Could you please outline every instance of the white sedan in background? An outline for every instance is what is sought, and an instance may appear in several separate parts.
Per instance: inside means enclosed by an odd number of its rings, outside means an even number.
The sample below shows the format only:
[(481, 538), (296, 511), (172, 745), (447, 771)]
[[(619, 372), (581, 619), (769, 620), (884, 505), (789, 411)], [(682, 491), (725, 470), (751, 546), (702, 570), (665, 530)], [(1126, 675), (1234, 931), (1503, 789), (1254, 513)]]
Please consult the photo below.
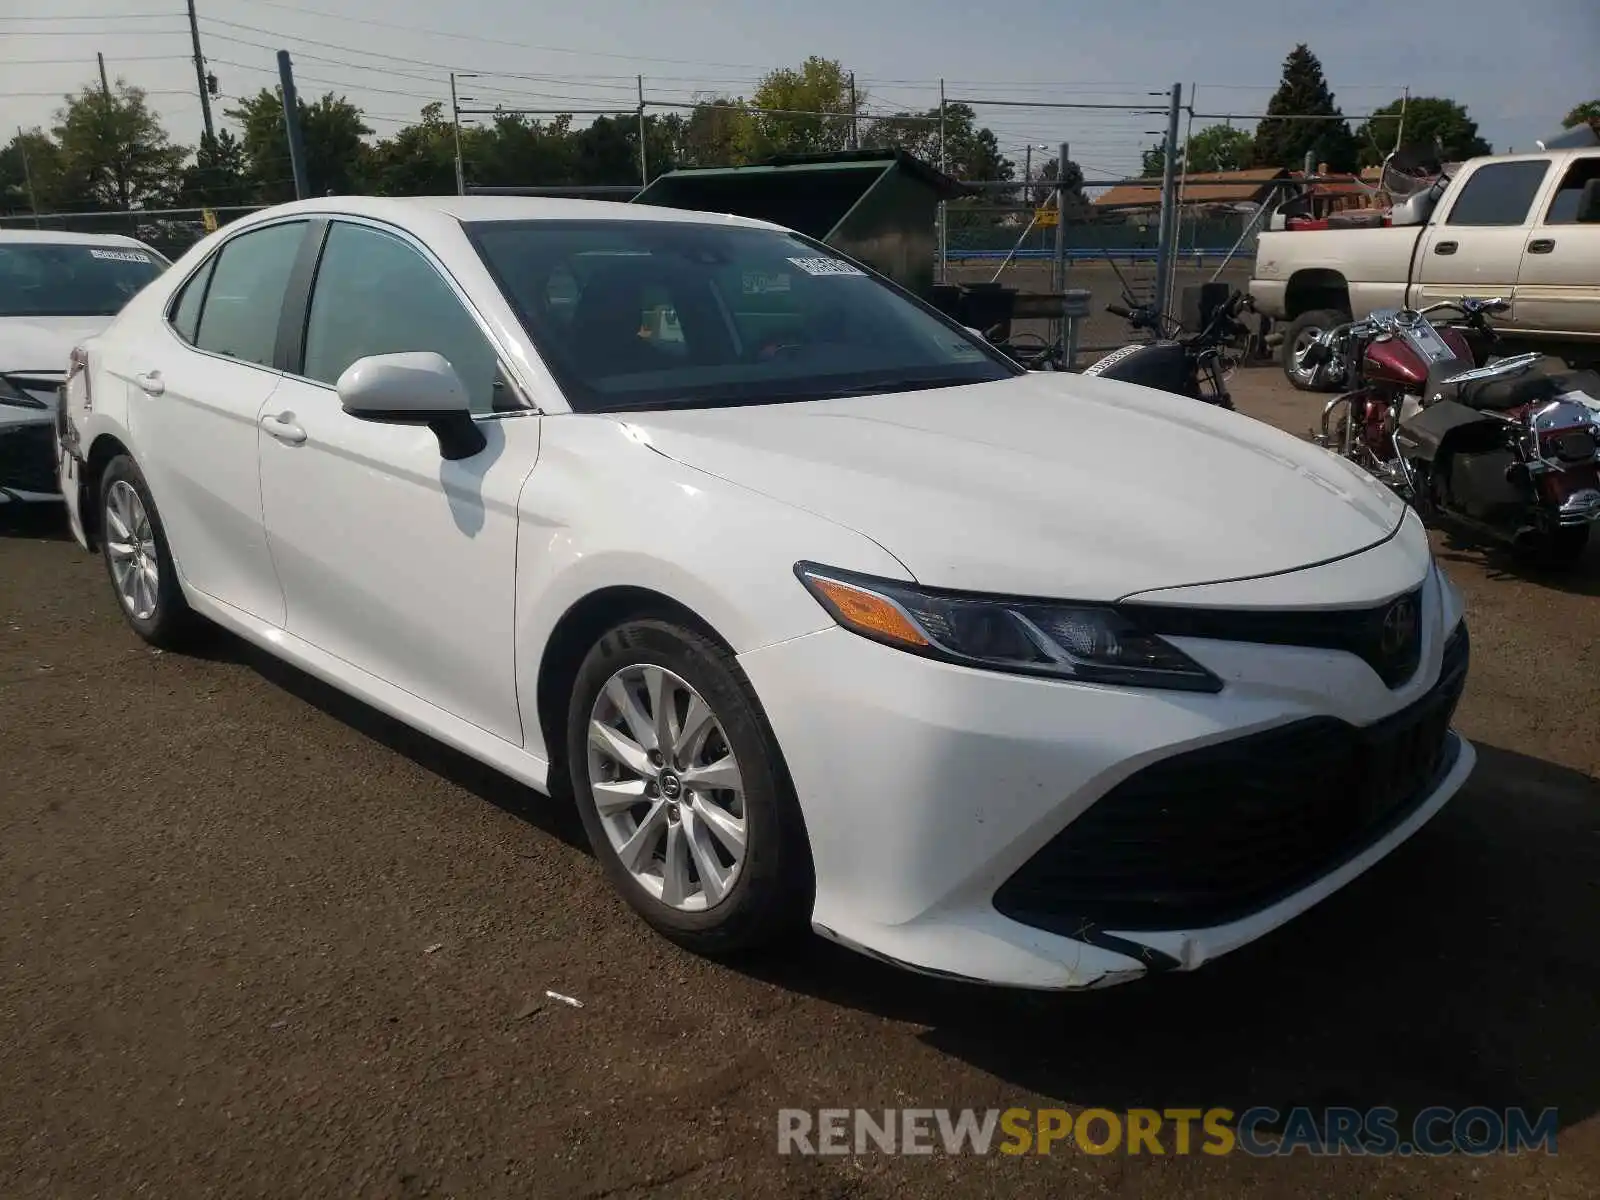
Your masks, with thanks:
[(197, 613), (541, 791), (568, 780), (602, 868), (631, 905), (662, 933), (703, 954), (753, 948), (802, 927), (929, 973), (1042, 989), (1104, 985), (1165, 968), (1191, 968), (1274, 929), (1367, 869), (1424, 824), (1468, 777), (1475, 755), (1449, 727), (1468, 664), (1461, 600), (1434, 564), (1416, 515), (1347, 462), (1245, 417), (1135, 387), (1065, 374), (1029, 374), (920, 302), (812, 240), (758, 221), (632, 205), (499, 198), (343, 199), (282, 205), (202, 241), (78, 355), (61, 426), (63, 485), (78, 538), (101, 549), (126, 619), (150, 643), (175, 645)]
[(40, 502), (60, 503), (53, 443), (58, 389), (67, 371), (72, 347), (102, 330), (122, 307), (169, 264), (161, 254), (132, 237), (0, 228), (0, 506)]

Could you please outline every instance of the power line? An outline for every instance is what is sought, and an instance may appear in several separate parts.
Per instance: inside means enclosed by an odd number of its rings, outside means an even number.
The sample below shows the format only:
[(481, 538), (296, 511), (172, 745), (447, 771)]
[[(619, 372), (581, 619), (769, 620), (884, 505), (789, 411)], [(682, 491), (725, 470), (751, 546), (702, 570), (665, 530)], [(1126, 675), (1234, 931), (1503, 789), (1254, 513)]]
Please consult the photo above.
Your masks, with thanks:
[[(443, 37), (472, 43), (610, 59), (638, 62), (657, 62), (694, 66), (710, 66), (722, 68), (761, 69), (749, 63), (734, 63), (628, 54), (512, 41), (500, 38), (491, 38), (368, 18), (356, 18), (323, 10), (280, 3), (275, 0), (252, 0), (255, 4), (365, 26), (392, 29), (433, 37)], [(280, 31), (209, 18), (223, 24), (280, 37), (290, 36)]]

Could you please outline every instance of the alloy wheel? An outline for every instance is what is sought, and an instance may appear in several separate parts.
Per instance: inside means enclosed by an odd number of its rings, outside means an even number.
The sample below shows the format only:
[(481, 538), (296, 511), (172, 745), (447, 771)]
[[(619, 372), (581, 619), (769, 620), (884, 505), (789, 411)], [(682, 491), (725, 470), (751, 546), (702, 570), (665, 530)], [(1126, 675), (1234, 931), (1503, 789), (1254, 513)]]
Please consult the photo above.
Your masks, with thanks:
[(108, 488), (105, 500), (105, 522), (106, 548), (118, 597), (127, 612), (137, 620), (148, 620), (156, 613), (160, 582), (158, 553), (153, 529), (145, 506), (136, 489), (126, 480), (118, 479)]
[(737, 880), (746, 857), (747, 829), (744, 788), (740, 769), (720, 720), (700, 693), (678, 675), (654, 664), (634, 664), (616, 671), (601, 689), (590, 712), (587, 740), (589, 788), (604, 831), (622, 866), (647, 893), (669, 907), (686, 912), (706, 911), (725, 899)]
[(1304, 364), (1305, 356), (1311, 345), (1323, 334), (1324, 330), (1313, 326), (1308, 326), (1301, 329), (1296, 336), (1291, 349), (1294, 376), (1301, 382), (1309, 383), (1315, 369)]

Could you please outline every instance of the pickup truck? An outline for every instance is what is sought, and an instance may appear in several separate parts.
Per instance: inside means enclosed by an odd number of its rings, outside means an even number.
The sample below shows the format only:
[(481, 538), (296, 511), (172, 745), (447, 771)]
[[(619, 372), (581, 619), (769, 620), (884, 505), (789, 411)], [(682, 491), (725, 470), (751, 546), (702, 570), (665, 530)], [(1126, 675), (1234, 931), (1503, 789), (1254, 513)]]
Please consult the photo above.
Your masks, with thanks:
[(1475, 158), (1385, 216), (1381, 228), (1271, 230), (1260, 235), (1250, 294), (1257, 311), (1286, 324), (1281, 348), (1284, 373), (1297, 388), (1313, 391), (1312, 372), (1302, 362), (1306, 347), (1325, 329), (1381, 308), (1424, 307), (1442, 300), (1496, 296), (1509, 300), (1511, 308), (1496, 320), (1497, 333), (1530, 349), (1547, 345), (1576, 364), (1600, 357), (1600, 145)]

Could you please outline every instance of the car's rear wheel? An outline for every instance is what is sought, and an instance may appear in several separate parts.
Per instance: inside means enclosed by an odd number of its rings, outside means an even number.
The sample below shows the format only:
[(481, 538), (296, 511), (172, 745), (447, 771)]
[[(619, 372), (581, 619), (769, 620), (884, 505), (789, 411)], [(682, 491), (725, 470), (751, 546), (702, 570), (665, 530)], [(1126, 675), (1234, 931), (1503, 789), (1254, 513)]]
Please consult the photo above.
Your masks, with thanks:
[(1347, 322), (1350, 317), (1334, 310), (1314, 310), (1297, 316), (1285, 332), (1282, 350), (1282, 366), (1286, 377), (1293, 386), (1300, 390), (1317, 392), (1337, 390), (1341, 382), (1325, 371), (1321, 382), (1317, 381), (1315, 367), (1304, 362), (1306, 352), (1314, 341), (1324, 333)]
[(101, 550), (124, 618), (145, 641), (160, 648), (172, 648), (191, 630), (194, 618), (182, 593), (161, 521), (142, 473), (132, 458), (121, 454), (108, 463), (99, 481)]
[(807, 925), (814, 888), (807, 836), (793, 791), (758, 701), (730, 652), (692, 629), (662, 620), (638, 620), (621, 625), (600, 638), (580, 666), (569, 706), (567, 748), (574, 793), (591, 844), (609, 878), (636, 911), (658, 931), (699, 954), (725, 954), (760, 946)]

